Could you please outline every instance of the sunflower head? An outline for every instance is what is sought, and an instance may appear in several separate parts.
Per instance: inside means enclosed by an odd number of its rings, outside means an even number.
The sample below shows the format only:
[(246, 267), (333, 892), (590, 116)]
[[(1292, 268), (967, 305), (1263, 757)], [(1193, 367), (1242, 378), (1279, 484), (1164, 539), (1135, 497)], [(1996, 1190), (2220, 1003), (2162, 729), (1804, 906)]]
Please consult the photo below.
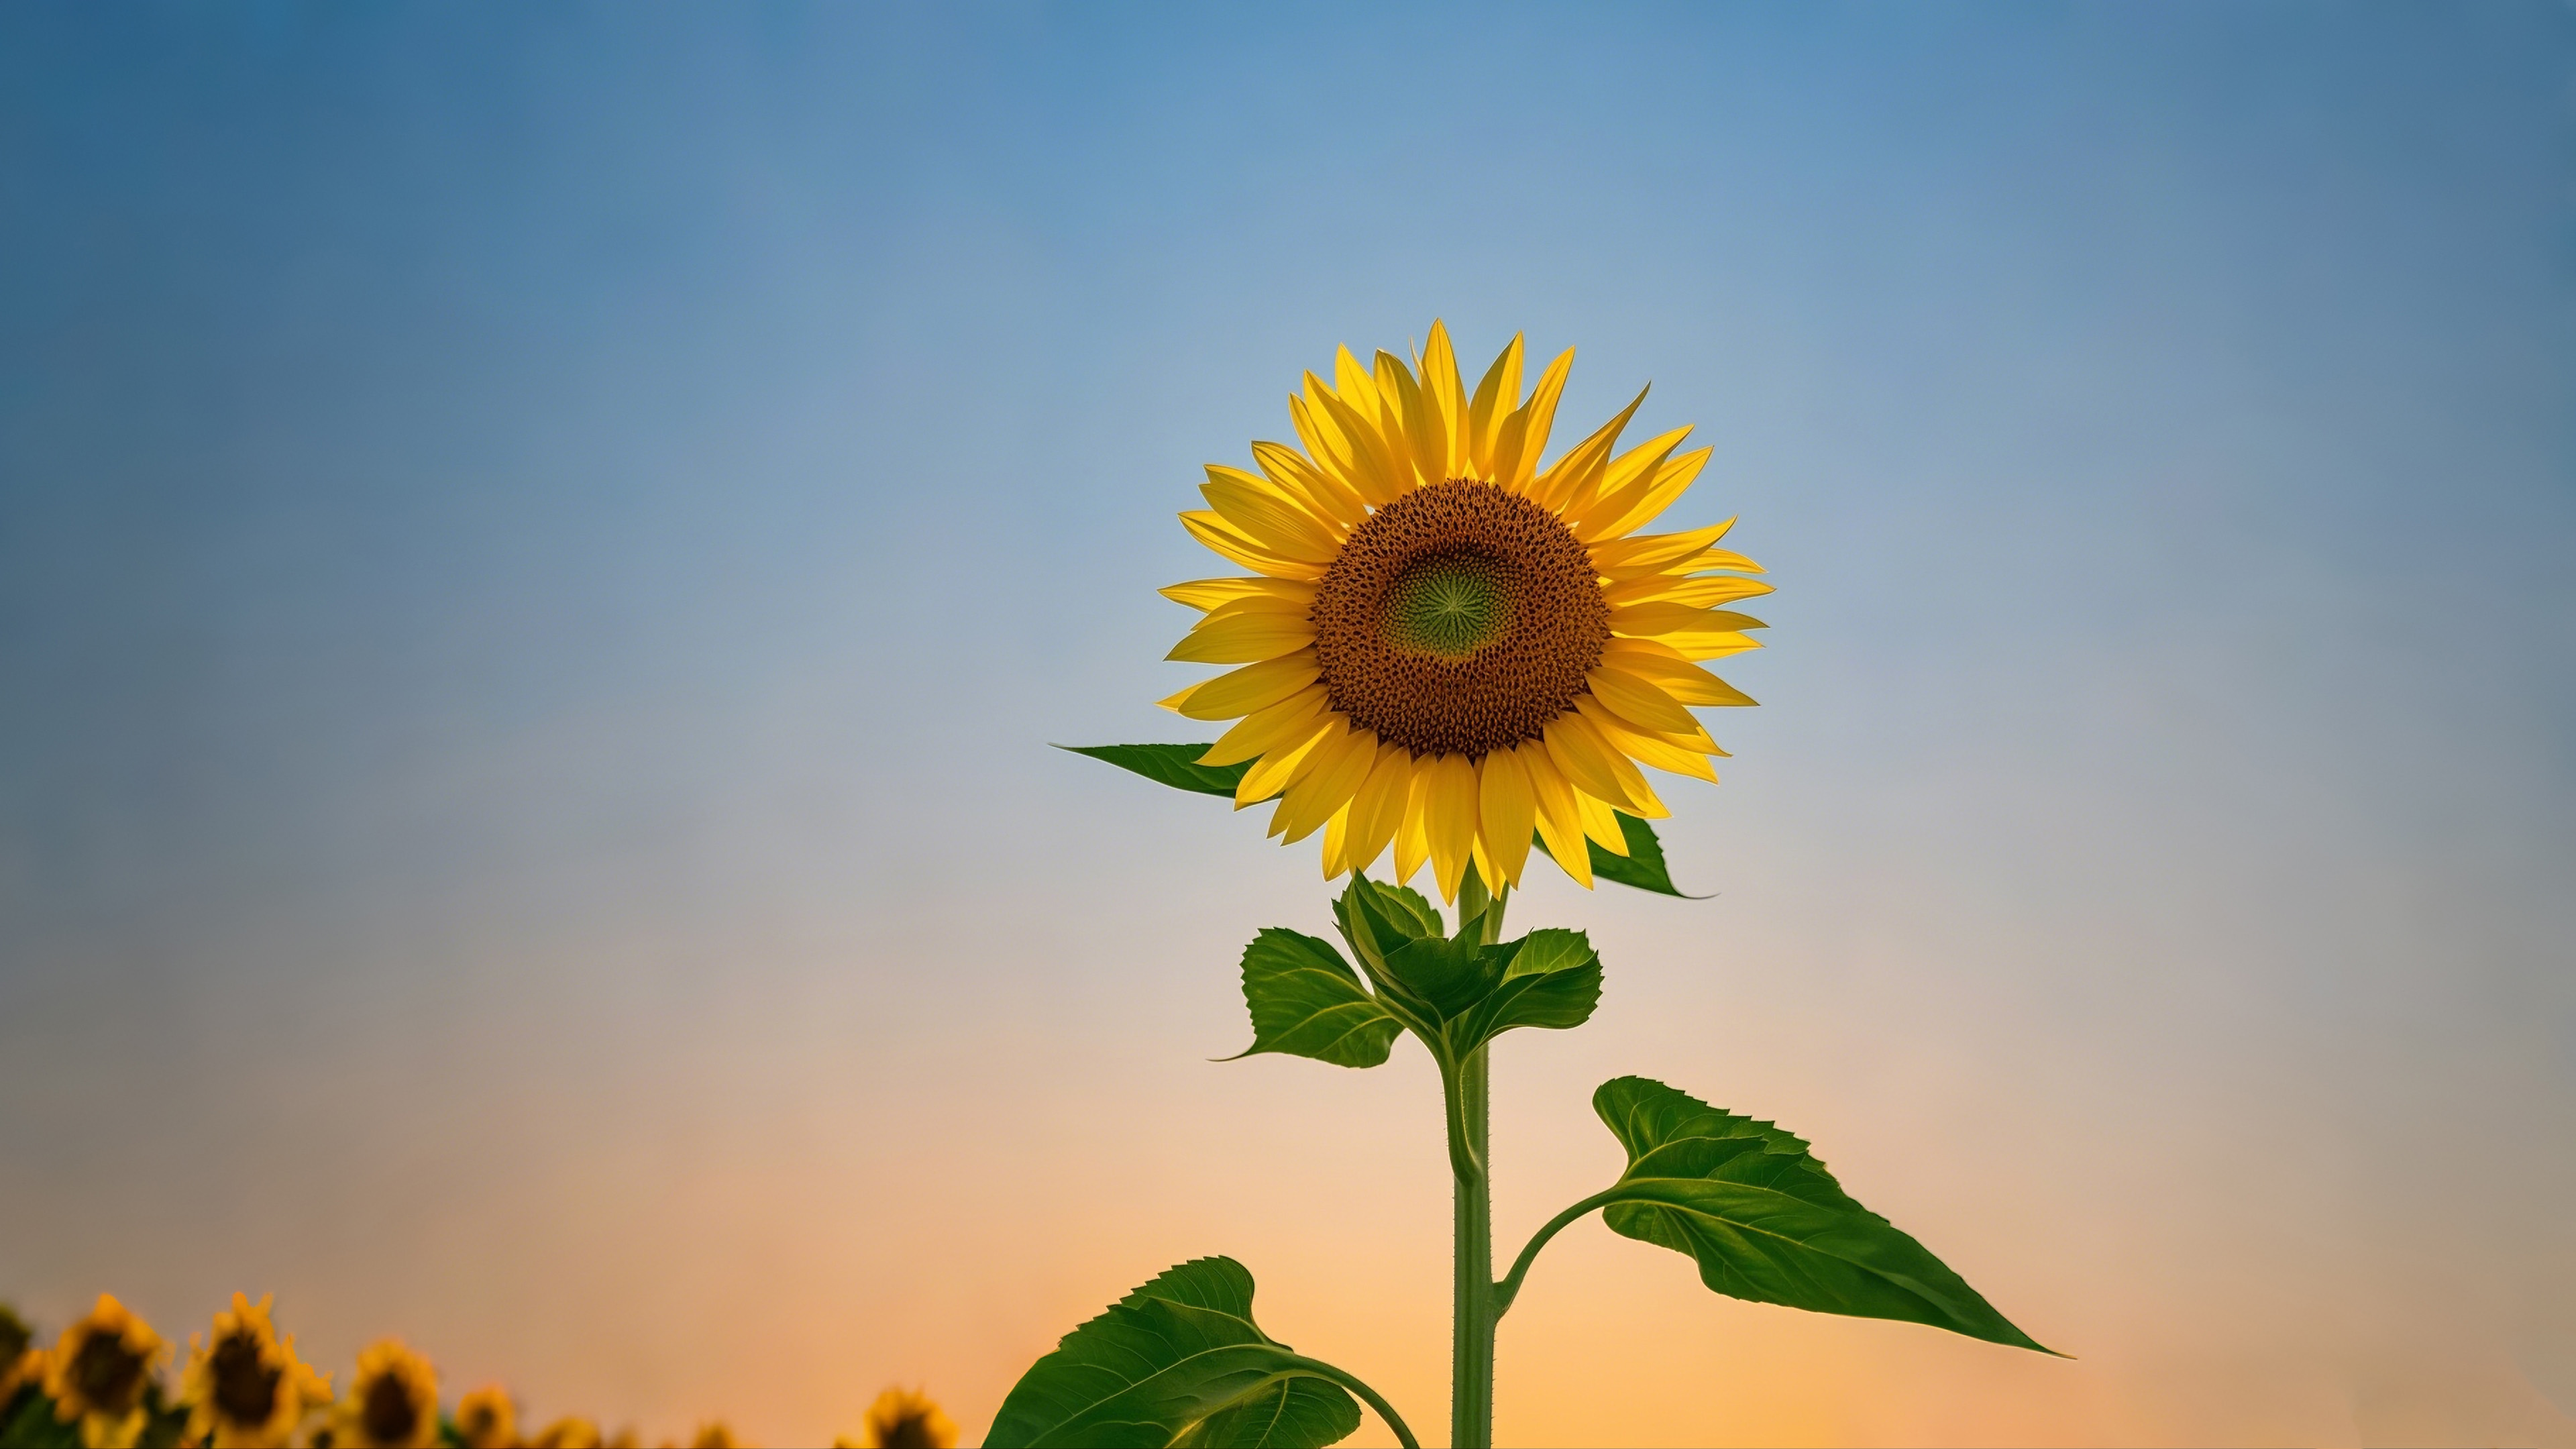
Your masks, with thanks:
[(936, 1402), (920, 1391), (891, 1387), (883, 1391), (868, 1411), (863, 1438), (853, 1449), (945, 1449), (953, 1449), (958, 1437), (957, 1428)]
[(435, 1371), (427, 1360), (396, 1339), (387, 1338), (361, 1352), (348, 1396), (339, 1403), (334, 1442), (343, 1449), (425, 1449), (439, 1440), (438, 1393)]
[(66, 1329), (46, 1358), (46, 1392), (53, 1398), (58, 1419), (78, 1422), (86, 1449), (117, 1449), (132, 1444), (147, 1424), (147, 1402), (158, 1364), (167, 1354), (167, 1347), (157, 1334), (110, 1295), (102, 1294), (89, 1314)]
[(578, 1417), (563, 1417), (548, 1425), (532, 1442), (536, 1449), (602, 1449), (603, 1441), (600, 1429), (594, 1421)]
[(496, 1384), (469, 1392), (460, 1398), (455, 1414), (455, 1425), (469, 1449), (498, 1449), (516, 1442), (515, 1408), (506, 1390)]
[(216, 1314), (209, 1337), (192, 1341), (190, 1360), (182, 1376), (179, 1398), (187, 1413), (186, 1439), (216, 1449), (269, 1449), (286, 1444), (309, 1410), (331, 1402), (327, 1380), (299, 1361), (291, 1335), (280, 1338), (269, 1317), (273, 1295), (251, 1304), (243, 1293), (234, 1294), (231, 1309)]
[(699, 1425), (691, 1439), (691, 1449), (739, 1449), (740, 1443), (728, 1424), (721, 1420), (712, 1420)]
[(33, 1329), (8, 1305), (0, 1303), (0, 1411), (5, 1411), (21, 1387), (36, 1383), (42, 1376), (43, 1356), (35, 1346)]
[(1454, 899), (1469, 868), (1491, 887), (1518, 884), (1534, 835), (1581, 884), (1591, 885), (1588, 840), (1616, 855), (1628, 853), (1618, 815), (1668, 815), (1639, 765), (1716, 781), (1709, 757), (1723, 754), (1689, 707), (1754, 703), (1696, 662), (1753, 648), (1760, 621), (1718, 606), (1771, 591), (1753, 561), (1714, 546), (1729, 525), (1679, 533), (1641, 534), (1694, 480), (1712, 450), (1676, 453), (1687, 427), (1620, 451), (1619, 438), (1643, 397), (1544, 467), (1541, 462), (1573, 353), (1561, 354), (1523, 395), (1521, 339), (1515, 338), (1471, 392), (1464, 386), (1444, 327), (1436, 321), (1413, 364), (1380, 350), (1369, 368), (1342, 349), (1330, 384), (1309, 372), (1289, 411), (1302, 447), (1254, 442), (1255, 472), (1210, 464), (1204, 509), (1180, 515), (1194, 538), (1253, 574), (1174, 585), (1162, 592), (1204, 614), (1169, 658), (1238, 667), (1163, 701), (1189, 718), (1237, 721), (1198, 763), (1247, 766), (1236, 794), (1239, 807), (1277, 798), (1270, 831), (1292, 843), (1321, 829), (1326, 876), (1367, 869), (1392, 848), (1398, 882), (1430, 863), (1443, 896)]

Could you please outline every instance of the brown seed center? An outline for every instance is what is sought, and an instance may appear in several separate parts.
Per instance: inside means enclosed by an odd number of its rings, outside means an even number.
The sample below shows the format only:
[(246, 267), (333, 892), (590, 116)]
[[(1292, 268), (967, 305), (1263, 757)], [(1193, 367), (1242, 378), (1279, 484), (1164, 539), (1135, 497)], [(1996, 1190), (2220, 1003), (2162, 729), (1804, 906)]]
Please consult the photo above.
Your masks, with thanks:
[(1419, 489), (1378, 510), (1353, 531), (1319, 584), (1313, 611), (1320, 673), (1332, 708), (1418, 755), (1457, 753), (1474, 757), (1539, 736), (1546, 724), (1572, 708), (1609, 639), (1608, 610), (1587, 548), (1547, 509), (1486, 482), (1452, 480)]
[(420, 1422), (420, 1411), (401, 1375), (385, 1371), (370, 1384), (363, 1406), (363, 1422), (369, 1438), (377, 1444), (406, 1444), (412, 1441)]
[(211, 1356), (215, 1406), (226, 1420), (242, 1426), (264, 1426), (275, 1414), (282, 1370), (265, 1362), (256, 1338), (247, 1333), (234, 1333), (220, 1341)]
[(128, 1348), (120, 1334), (101, 1332), (87, 1335), (74, 1359), (70, 1377), (80, 1396), (98, 1411), (115, 1417), (131, 1412), (139, 1400), (144, 1381), (145, 1359)]

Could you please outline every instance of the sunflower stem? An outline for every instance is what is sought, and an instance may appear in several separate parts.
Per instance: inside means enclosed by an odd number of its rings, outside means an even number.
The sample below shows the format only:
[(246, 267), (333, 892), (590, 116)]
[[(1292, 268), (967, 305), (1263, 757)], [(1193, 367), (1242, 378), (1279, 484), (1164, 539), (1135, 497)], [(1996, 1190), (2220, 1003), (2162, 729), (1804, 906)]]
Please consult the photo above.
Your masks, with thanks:
[[(1453, 1375), (1452, 1443), (1460, 1449), (1489, 1449), (1492, 1439), (1497, 1293), (1492, 1275), (1488, 1047), (1480, 1046), (1443, 1075), (1454, 1182)], [(1458, 901), (1462, 932), (1469, 920), (1479, 920), (1478, 939), (1487, 945), (1498, 940), (1508, 890), (1491, 897), (1472, 866), (1464, 876)]]

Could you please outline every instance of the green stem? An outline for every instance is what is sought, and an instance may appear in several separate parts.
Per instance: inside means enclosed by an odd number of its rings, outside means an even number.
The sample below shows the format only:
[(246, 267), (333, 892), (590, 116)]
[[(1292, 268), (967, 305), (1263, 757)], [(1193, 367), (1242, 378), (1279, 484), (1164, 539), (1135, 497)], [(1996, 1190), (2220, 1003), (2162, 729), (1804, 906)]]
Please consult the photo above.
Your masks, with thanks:
[(1555, 1234), (1592, 1211), (1617, 1200), (1619, 1192), (1615, 1188), (1582, 1200), (1563, 1211), (1540, 1228), (1519, 1256), (1509, 1274), (1495, 1286), (1492, 1311), (1497, 1319), (1511, 1307), (1538, 1253)]
[(1356, 1395), (1369, 1405), (1392, 1430), (1403, 1449), (1419, 1449), (1418, 1441), (1402, 1418), (1384, 1398), (1358, 1378), (1332, 1365), (1292, 1354), (1291, 1359), (1302, 1372), (1337, 1384)]
[[(1443, 1074), (1454, 1185), (1452, 1444), (1459, 1449), (1489, 1449), (1492, 1439), (1495, 1331), (1500, 1312), (1492, 1276), (1488, 1050), (1481, 1046)], [(1489, 898), (1484, 884), (1471, 866), (1464, 878), (1458, 902), (1461, 924), (1481, 914), (1481, 942), (1497, 941), (1508, 893)]]

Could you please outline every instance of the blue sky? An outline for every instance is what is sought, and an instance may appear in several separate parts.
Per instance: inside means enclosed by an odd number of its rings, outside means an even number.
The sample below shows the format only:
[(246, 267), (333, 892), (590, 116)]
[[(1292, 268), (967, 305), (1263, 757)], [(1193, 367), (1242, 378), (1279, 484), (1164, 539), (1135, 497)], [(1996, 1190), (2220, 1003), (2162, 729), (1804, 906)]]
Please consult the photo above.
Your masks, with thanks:
[[(1043, 744), (1192, 735), (1149, 704), (1194, 674), (1159, 658), (1187, 617), (1151, 589), (1224, 570), (1174, 525), (1202, 464), (1286, 432), (1283, 395), (1341, 344), (1402, 350), (1442, 316), (1474, 366), (1510, 337), (1581, 350), (1563, 416), (1602, 417), (1651, 379), (1639, 427), (1696, 423), (1717, 454), (1676, 520), (1725, 518), (1779, 585), (1721, 789), (1677, 798), (1670, 850), (1703, 906), (1533, 890), (1528, 919), (1593, 927), (1614, 993), (1592, 1030), (1503, 1063), (1505, 1236), (1599, 1172), (1589, 1085), (1637, 1069), (1785, 1122), (2077, 1366), (2052, 1381), (1880, 1337), (1798, 1340), (1834, 1374), (1731, 1393), (1633, 1385), (1634, 1440), (2576, 1439), (2575, 1184), (2576, 577), (2562, 555), (2576, 509), (2576, 12), (2562, 6), (1331, 8), (19, 6), (0, 14), (0, 1151), (0, 1291), (57, 1322), (109, 1287), (177, 1326), (263, 1284), (341, 1356), (389, 1326), (548, 1402), (663, 1424), (724, 1410), (772, 1437), (826, 1433), (883, 1379), (928, 1380), (975, 1431), (1028, 1353), (1163, 1263), (1249, 1239), (1313, 1285), (1312, 1351), (1351, 1331), (1357, 1284), (1382, 1303), (1387, 1378), (1439, 1392), (1437, 1149), (1379, 1110), (1422, 1085), (1240, 1063), (1233, 955), (1257, 926), (1321, 922), (1312, 857)], [(1515, 1314), (1534, 1381), (1562, 1354), (1706, 1364), (1783, 1316), (1681, 1295), (1626, 1328)], [(1338, 1229), (1252, 1176), (1283, 1143), (1420, 1224), (1344, 1280)], [(774, 1290), (810, 1347), (763, 1356), (636, 1322), (754, 1313)], [(985, 1141), (1004, 1122), (1079, 1232), (1031, 1230)], [(1505, 1437), (1571, 1433), (1567, 1393), (1505, 1381)]]

